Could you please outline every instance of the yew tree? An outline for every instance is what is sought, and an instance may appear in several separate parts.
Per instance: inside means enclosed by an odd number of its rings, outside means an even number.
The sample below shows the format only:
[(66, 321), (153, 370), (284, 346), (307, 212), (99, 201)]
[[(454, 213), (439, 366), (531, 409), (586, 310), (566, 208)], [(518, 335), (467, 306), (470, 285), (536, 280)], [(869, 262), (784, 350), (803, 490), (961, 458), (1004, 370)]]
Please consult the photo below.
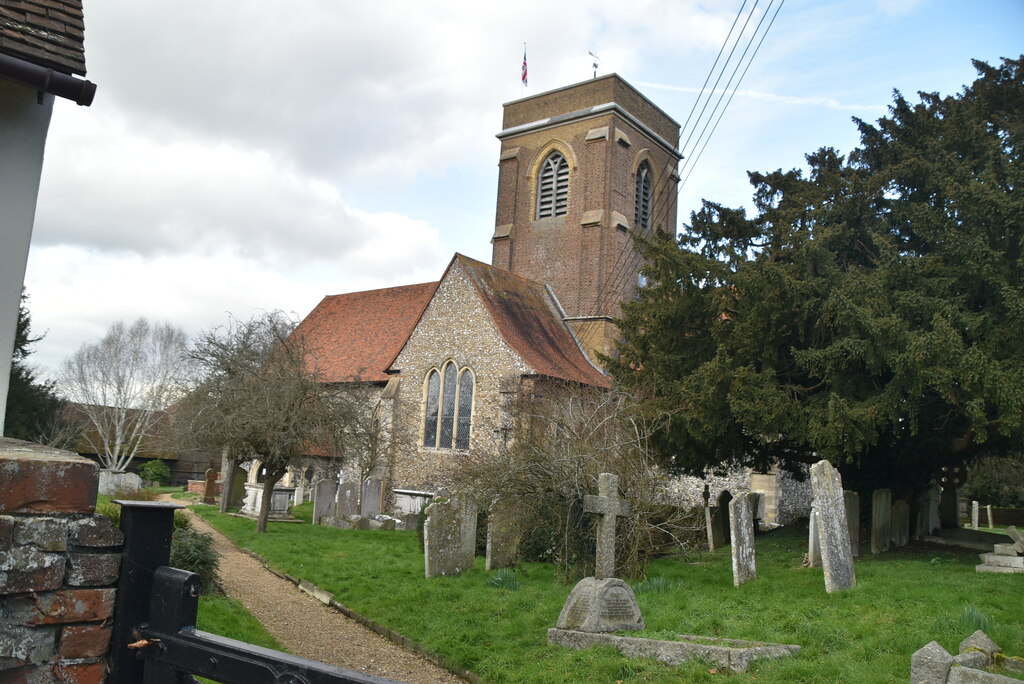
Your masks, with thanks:
[(734, 465), (791, 466), (827, 458), (842, 470), (846, 486), (865, 488), (878, 483), (909, 489), (929, 480), (941, 466), (961, 465), (987, 455), (1020, 456), (1024, 437), (1024, 57), (992, 66), (975, 61), (980, 78), (953, 97), (921, 92), (915, 104), (896, 92), (888, 114), (873, 124), (855, 119), (862, 141), (846, 158), (826, 147), (806, 157), (809, 169), (748, 174), (754, 189), (752, 214), (705, 200), (679, 236), (660, 235), (642, 244), (649, 285), (625, 309), (619, 323), (624, 341), (610, 368), (619, 381), (642, 396), (645, 410), (667, 418), (654, 440), (663, 463), (675, 471), (697, 474)]

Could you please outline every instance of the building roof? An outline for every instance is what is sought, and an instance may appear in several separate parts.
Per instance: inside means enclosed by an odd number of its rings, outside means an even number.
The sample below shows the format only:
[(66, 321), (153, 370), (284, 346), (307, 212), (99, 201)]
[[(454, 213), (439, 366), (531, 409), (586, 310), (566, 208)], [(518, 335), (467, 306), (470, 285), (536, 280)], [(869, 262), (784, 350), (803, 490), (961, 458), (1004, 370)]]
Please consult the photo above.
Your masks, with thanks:
[(504, 341), (529, 365), (540, 375), (602, 387), (610, 387), (610, 380), (589, 361), (563, 319), (563, 315), (553, 295), (545, 285), (456, 253), (453, 262), (461, 265), (473, 283)]
[(317, 360), (317, 369), (323, 382), (386, 381), (391, 377), (384, 372), (408, 339), (437, 286), (437, 282), (326, 296), (300, 324), (293, 334), (299, 337)]
[(0, 52), (66, 74), (86, 75), (84, 44), (84, 24), (81, 0), (0, 0)]

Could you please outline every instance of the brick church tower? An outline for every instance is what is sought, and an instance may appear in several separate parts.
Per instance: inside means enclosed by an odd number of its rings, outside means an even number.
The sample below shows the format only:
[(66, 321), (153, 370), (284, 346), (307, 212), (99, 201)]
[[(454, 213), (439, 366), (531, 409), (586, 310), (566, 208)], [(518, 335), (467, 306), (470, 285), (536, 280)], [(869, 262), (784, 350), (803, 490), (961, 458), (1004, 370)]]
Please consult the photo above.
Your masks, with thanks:
[(567, 315), (567, 319), (587, 352), (611, 353), (617, 333), (610, 319), (620, 314), (619, 303), (635, 296), (641, 262), (633, 246), (632, 234), (658, 230), (675, 231), (679, 124), (616, 74), (612, 74), (505, 104), (501, 145), (495, 231), (492, 240), (492, 264), (552, 287)]

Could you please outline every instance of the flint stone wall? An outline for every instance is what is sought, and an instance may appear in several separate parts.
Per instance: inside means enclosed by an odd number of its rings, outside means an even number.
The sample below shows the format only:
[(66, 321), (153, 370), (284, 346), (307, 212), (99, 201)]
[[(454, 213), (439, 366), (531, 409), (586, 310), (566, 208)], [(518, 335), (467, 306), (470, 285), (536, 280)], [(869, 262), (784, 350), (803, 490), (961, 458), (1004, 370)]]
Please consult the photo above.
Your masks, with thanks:
[(757, 479), (763, 483), (766, 476), (757, 476), (749, 467), (732, 471), (725, 475), (709, 475), (704, 478), (681, 476), (670, 479), (667, 487), (666, 502), (685, 508), (704, 507), (704, 485), (708, 484), (711, 505), (715, 505), (723, 492), (728, 491), (734, 497), (740, 494), (753, 492), (764, 494), (774, 507), (774, 521), (769, 513), (764, 521), (785, 525), (809, 516), (812, 497), (809, 477), (799, 482), (789, 473), (780, 470), (774, 473), (774, 494), (765, 487), (752, 487), (752, 480)]

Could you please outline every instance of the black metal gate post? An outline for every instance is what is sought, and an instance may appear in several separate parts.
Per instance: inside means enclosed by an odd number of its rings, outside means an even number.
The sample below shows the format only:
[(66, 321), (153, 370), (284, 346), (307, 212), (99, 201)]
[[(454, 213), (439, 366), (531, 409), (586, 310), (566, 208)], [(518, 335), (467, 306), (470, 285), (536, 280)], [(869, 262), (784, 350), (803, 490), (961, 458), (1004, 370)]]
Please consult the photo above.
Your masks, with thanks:
[(142, 681), (144, 664), (129, 647), (138, 637), (132, 634), (134, 628), (148, 621), (154, 574), (157, 568), (169, 564), (174, 511), (184, 507), (178, 504), (163, 502), (114, 500), (121, 506), (120, 527), (124, 535), (121, 569), (117, 592), (111, 651), (111, 671), (108, 677), (108, 684), (137, 684)]

